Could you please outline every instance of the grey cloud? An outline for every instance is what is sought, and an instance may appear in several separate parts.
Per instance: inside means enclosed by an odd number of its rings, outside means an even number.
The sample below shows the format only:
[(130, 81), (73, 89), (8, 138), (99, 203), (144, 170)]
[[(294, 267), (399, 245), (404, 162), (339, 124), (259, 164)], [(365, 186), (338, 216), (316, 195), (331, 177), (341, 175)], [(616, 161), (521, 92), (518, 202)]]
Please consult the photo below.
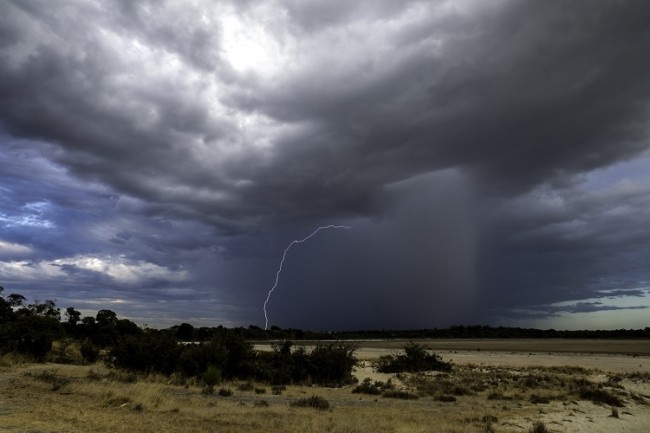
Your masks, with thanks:
[[(607, 307), (580, 302), (608, 296), (640, 296), (650, 242), (647, 226), (650, 193), (644, 180), (587, 190), (585, 172), (637, 157), (649, 147), (647, 122), (650, 87), (646, 22), (650, 5), (640, 1), (450, 3), (414, 2), (281, 2), (277, 3), (93, 2), (61, 9), (44, 1), (0, 2), (0, 111), (1, 215), (19, 217), (29, 202), (50, 202), (47, 217), (58, 229), (14, 228), (1, 236), (4, 241), (35, 247), (34, 261), (79, 255), (123, 255), (125, 260), (157, 265), (169, 272), (190, 272), (187, 281), (147, 280), (133, 300), (177, 299), (170, 290), (197, 290), (192, 296), (227, 299), (222, 314), (250, 321), (259, 320), (259, 298), (273, 274), (277, 251), (324, 222), (356, 222), (355, 231), (315, 242), (309, 259), (296, 257), (274, 308), (279, 325), (326, 326), (333, 310), (357, 326), (386, 322), (397, 327), (489, 319), (483, 311), (578, 301), (569, 313)], [(276, 72), (239, 71), (227, 61), (219, 8), (230, 9), (255, 21), (262, 7), (270, 7), (263, 26), (248, 29), (268, 31), (290, 58)], [(70, 267), (65, 270), (78, 284), (107, 285), (106, 292), (125, 293), (114, 283)], [(341, 269), (333, 276), (318, 258)]]

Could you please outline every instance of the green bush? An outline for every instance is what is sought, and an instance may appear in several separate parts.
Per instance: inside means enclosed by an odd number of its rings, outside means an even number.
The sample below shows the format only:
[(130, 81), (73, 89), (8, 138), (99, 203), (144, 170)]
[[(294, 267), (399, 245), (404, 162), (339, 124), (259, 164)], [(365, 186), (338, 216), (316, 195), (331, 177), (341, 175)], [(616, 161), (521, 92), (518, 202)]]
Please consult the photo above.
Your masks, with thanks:
[(314, 395), (310, 397), (297, 400), (290, 403), (290, 407), (301, 407), (314, 408), (320, 410), (326, 410), (330, 408), (329, 402), (325, 398), (318, 396)]
[(359, 393), (371, 395), (379, 395), (385, 391), (392, 390), (393, 386), (390, 380), (385, 383), (381, 381), (377, 381), (373, 382), (370, 378), (365, 378), (363, 382), (355, 387), (352, 391), (352, 393)]
[(224, 397), (228, 397), (232, 396), (233, 392), (231, 389), (227, 388), (221, 388), (218, 393), (218, 395)]
[(449, 372), (453, 369), (451, 362), (443, 362), (441, 357), (434, 353), (430, 352), (423, 346), (413, 343), (409, 343), (403, 347), (404, 353), (402, 354), (384, 356), (379, 359), (377, 370), (383, 373), (391, 373), (410, 372), (412, 373), (424, 371), (436, 371)]
[(384, 397), (397, 399), (412, 400), (417, 400), (419, 397), (415, 394), (413, 394), (407, 391), (395, 390), (391, 390), (383, 393), (382, 396)]
[(91, 364), (96, 362), (99, 356), (99, 349), (93, 345), (89, 339), (86, 339), (81, 345), (80, 350), (84, 363), (91, 363)]
[(202, 378), (206, 385), (214, 387), (216, 385), (221, 383), (222, 378), (221, 371), (217, 366), (211, 366), (203, 373)]
[(611, 393), (606, 390), (599, 388), (589, 387), (585, 387), (579, 390), (579, 395), (581, 399), (592, 401), (592, 402), (597, 404), (600, 403), (615, 407), (624, 407), (624, 402), (617, 396)]

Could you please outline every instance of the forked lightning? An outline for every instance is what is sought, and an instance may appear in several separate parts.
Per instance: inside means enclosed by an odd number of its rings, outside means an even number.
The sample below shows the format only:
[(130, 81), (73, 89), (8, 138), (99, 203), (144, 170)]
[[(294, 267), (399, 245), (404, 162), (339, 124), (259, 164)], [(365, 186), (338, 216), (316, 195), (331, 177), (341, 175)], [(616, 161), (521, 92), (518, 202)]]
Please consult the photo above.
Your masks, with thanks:
[(263, 309), (265, 318), (265, 330), (268, 329), (268, 317), (266, 308), (272, 293), (276, 288), (278, 286), (280, 273), (281, 273), (286, 256), (291, 247), (296, 244), (302, 243), (306, 241), (316, 235), (319, 231), (327, 229), (349, 229), (353, 228), (349, 226), (333, 225), (319, 227), (306, 237), (302, 239), (298, 240), (293, 240), (287, 247), (284, 251), (280, 263), (279, 267), (276, 273), (275, 283), (268, 293), (265, 301), (263, 305)]

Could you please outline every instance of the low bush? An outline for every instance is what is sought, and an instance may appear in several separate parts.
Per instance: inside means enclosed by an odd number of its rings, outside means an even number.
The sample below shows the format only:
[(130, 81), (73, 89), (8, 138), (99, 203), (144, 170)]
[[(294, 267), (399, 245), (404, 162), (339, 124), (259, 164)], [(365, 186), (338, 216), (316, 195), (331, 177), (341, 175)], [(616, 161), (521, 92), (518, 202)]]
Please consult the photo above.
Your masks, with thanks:
[(325, 398), (315, 395), (310, 397), (297, 400), (290, 403), (290, 407), (299, 407), (314, 408), (320, 410), (329, 410), (330, 406), (329, 402)]
[(390, 355), (381, 357), (378, 363), (377, 371), (384, 373), (393, 373), (408, 372), (412, 373), (424, 371), (436, 371), (449, 372), (453, 369), (451, 362), (444, 362), (440, 356), (432, 352), (430, 352), (423, 346), (414, 343), (410, 343), (404, 346), (404, 354)]
[(393, 386), (390, 380), (385, 383), (381, 381), (377, 381), (373, 382), (370, 378), (366, 378), (363, 382), (356, 386), (352, 391), (352, 393), (359, 393), (371, 395), (379, 395), (385, 391), (392, 390)]
[(545, 424), (541, 421), (536, 421), (533, 425), (529, 430), (529, 433), (549, 433), (549, 431)]
[(253, 391), (255, 388), (254, 383), (251, 381), (248, 382), (240, 383), (237, 388), (238, 391)]
[(391, 390), (383, 393), (382, 396), (384, 397), (397, 399), (412, 400), (416, 400), (420, 397), (418, 395), (411, 393), (407, 391), (397, 390)]
[(456, 402), (457, 400), (457, 398), (455, 396), (451, 395), (442, 395), (434, 397), (434, 400), (442, 402)]
[(233, 395), (233, 391), (231, 389), (227, 388), (221, 388), (218, 393), (219, 396), (225, 397), (229, 397)]
[(606, 390), (599, 388), (585, 388), (580, 389), (578, 394), (581, 399), (587, 400), (597, 404), (601, 403), (604, 404), (615, 407), (624, 407), (624, 402), (617, 396), (611, 393)]
[(529, 399), (530, 402), (534, 404), (546, 404), (550, 403), (551, 399), (547, 396), (544, 396), (536, 394), (532, 394)]

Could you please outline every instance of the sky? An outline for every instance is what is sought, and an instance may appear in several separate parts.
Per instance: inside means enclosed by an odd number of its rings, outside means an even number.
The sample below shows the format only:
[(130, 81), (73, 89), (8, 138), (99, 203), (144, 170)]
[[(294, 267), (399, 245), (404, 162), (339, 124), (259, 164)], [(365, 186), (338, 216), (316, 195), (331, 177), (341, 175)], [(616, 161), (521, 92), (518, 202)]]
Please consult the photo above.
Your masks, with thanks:
[(428, 328), (479, 324), (565, 329), (643, 328), (650, 325), (650, 41), (648, 1), (564, 1), (466, 0), (448, 1), (334, 0), (236, 1), (0, 0), (0, 286), (34, 300), (52, 299), (62, 308), (73, 306), (88, 316), (106, 308), (141, 325), (161, 327), (187, 322), (197, 326), (265, 326), (263, 306), (287, 246), (325, 225), (346, 225), (352, 229), (326, 229), (288, 250), (278, 284), (268, 302), (269, 326), (322, 330)]

